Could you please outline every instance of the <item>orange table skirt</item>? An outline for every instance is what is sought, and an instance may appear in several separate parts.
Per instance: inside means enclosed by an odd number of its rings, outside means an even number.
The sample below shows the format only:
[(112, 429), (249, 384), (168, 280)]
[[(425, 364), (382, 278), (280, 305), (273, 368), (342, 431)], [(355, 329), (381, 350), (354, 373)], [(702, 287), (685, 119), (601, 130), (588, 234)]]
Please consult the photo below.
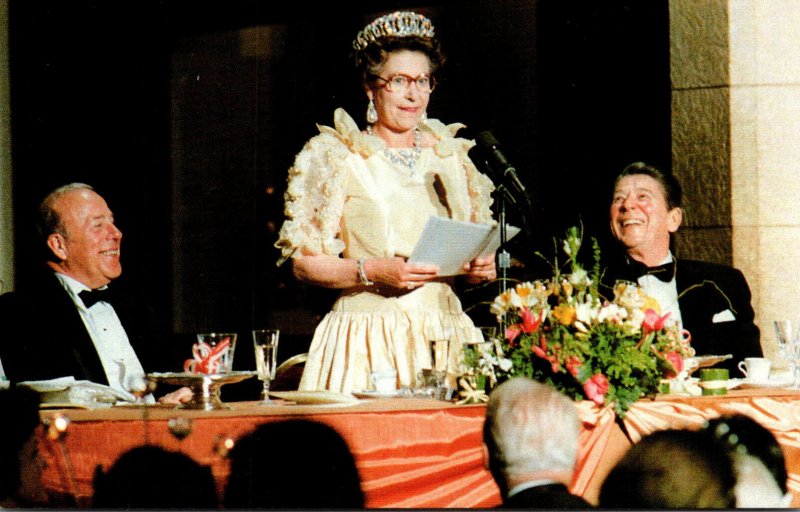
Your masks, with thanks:
[[(71, 421), (64, 437), (55, 441), (41, 437), (40, 451), (47, 461), (43, 481), (49, 493), (57, 497), (72, 496), (78, 507), (90, 507), (93, 472), (98, 463), (106, 469), (126, 450), (143, 443), (154, 444), (186, 453), (200, 463), (211, 467), (221, 498), (229, 471), (228, 460), (217, 451), (221, 439), (241, 437), (263, 423), (299, 416), (324, 423), (336, 429), (347, 442), (355, 457), (368, 507), (412, 508), (469, 507), (489, 508), (500, 503), (499, 491), (484, 465), (481, 435), (485, 406), (462, 406), (426, 399), (391, 399), (368, 401), (352, 406), (300, 406), (292, 405), (260, 406), (254, 403), (235, 403), (230, 411), (189, 411), (150, 407), (145, 410), (130, 408), (46, 411), (42, 413), (47, 421), (55, 414), (65, 414)], [(169, 431), (169, 420), (183, 417), (191, 421), (191, 432), (181, 441)]]
[[(500, 504), (500, 494), (484, 464), (481, 438), (485, 407), (481, 405), (463, 406), (423, 399), (388, 399), (363, 402), (352, 406), (308, 406), (282, 405), (266, 407), (251, 403), (236, 403), (231, 410), (205, 412), (168, 409), (162, 407), (43, 411), (42, 418), (49, 422), (56, 413), (66, 415), (71, 421), (65, 435), (52, 441), (42, 432), (39, 449), (47, 464), (44, 474), (44, 486), (60, 502), (86, 507), (91, 505), (92, 477), (97, 464), (106, 469), (125, 451), (144, 442), (183, 452), (212, 469), (221, 497), (229, 471), (228, 462), (218, 449), (221, 440), (238, 438), (262, 423), (300, 416), (330, 425), (344, 437), (353, 452), (360, 474), (368, 508), (489, 508)], [(618, 422), (612, 411), (589, 402), (575, 403), (583, 423), (576, 476), (570, 488), (591, 502), (596, 502), (599, 487), (612, 466), (634, 442), (646, 434), (662, 428), (697, 428), (707, 419), (728, 413), (739, 412), (757, 419), (774, 433), (785, 451), (790, 480), (789, 486), (795, 497), (793, 505), (800, 506), (800, 391), (747, 390), (735, 391), (724, 397), (661, 397), (656, 400), (643, 400), (633, 406), (624, 421)], [(180, 418), (191, 421), (191, 431), (181, 440), (170, 432), (169, 421)]]

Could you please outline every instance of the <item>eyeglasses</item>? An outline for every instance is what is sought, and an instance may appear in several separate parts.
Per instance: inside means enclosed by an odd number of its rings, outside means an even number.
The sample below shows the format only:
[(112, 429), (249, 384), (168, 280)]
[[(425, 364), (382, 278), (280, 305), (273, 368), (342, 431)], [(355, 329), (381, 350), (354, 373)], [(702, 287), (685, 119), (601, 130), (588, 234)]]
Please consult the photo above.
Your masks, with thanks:
[(411, 83), (415, 83), (419, 92), (425, 94), (431, 93), (434, 89), (436, 84), (434, 78), (423, 74), (415, 77), (405, 74), (399, 73), (391, 76), (387, 79), (380, 76), (375, 75), (375, 79), (385, 82), (383, 85), (388, 92), (395, 92), (404, 93), (409, 90)]

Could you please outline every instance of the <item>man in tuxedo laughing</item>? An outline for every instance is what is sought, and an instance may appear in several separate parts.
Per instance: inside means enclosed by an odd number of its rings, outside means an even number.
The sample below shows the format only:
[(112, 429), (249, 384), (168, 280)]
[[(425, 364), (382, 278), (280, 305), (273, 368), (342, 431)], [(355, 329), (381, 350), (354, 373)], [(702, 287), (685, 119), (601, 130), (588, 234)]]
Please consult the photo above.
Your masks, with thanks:
[[(145, 372), (164, 371), (178, 368), (178, 361), (170, 361), (168, 346), (164, 346), (154, 312), (143, 301), (109, 285), (122, 274), (120, 255), (122, 235), (106, 202), (90, 185), (72, 182), (53, 191), (40, 204), (39, 229), (46, 260), (37, 279), (25, 289), (4, 294), (0, 299), (0, 359), (9, 380), (13, 382), (53, 379), (68, 376), (107, 385), (122, 393), (142, 390)], [(185, 392), (166, 398), (170, 401), (180, 400)]]
[(668, 322), (673, 322), (687, 331), (697, 355), (733, 355), (731, 359), (716, 366), (729, 368), (734, 376), (737, 363), (746, 357), (762, 357), (759, 328), (754, 324), (754, 311), (751, 304), (751, 293), (743, 273), (732, 267), (713, 263), (676, 258), (671, 251), (671, 237), (678, 229), (682, 221), (682, 188), (674, 176), (642, 162), (636, 162), (626, 167), (616, 178), (610, 210), (610, 229), (623, 250), (609, 266), (606, 276), (609, 286), (619, 279), (638, 283), (646, 293), (658, 301), (661, 315), (669, 314)]

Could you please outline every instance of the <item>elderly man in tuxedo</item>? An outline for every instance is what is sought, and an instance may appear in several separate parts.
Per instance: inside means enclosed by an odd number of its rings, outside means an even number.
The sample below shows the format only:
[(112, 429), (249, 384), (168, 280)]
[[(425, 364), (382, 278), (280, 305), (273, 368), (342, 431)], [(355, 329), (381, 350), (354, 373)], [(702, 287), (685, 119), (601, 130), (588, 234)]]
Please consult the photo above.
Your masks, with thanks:
[(503, 500), (502, 508), (529, 509), (586, 509), (592, 507), (584, 499), (569, 492), (568, 486), (573, 476), (577, 457), (580, 422), (573, 402), (554, 388), (525, 377), (515, 377), (504, 382), (494, 389), (490, 395), (483, 432), (488, 467), (500, 489)]
[[(119, 391), (137, 390), (144, 382), (145, 372), (177, 370), (180, 361), (170, 361), (168, 346), (161, 342), (156, 316), (143, 302), (109, 285), (122, 274), (120, 254), (122, 235), (105, 200), (87, 184), (72, 183), (52, 191), (40, 205), (40, 232), (47, 257), (38, 278), (25, 289), (7, 293), (0, 297), (0, 338), (0, 358), (9, 381), (14, 382), (51, 379), (68, 376), (107, 385)], [(174, 402), (189, 399), (185, 389), (165, 397), (162, 401)]]
[(606, 277), (609, 284), (621, 279), (636, 282), (652, 297), (660, 303), (662, 315), (670, 314), (668, 321), (674, 322), (691, 335), (691, 345), (698, 355), (719, 355), (732, 354), (732, 359), (717, 365), (734, 371), (738, 362), (744, 358), (762, 356), (759, 328), (754, 324), (754, 311), (751, 305), (751, 293), (745, 277), (739, 270), (725, 265), (676, 258), (671, 251), (671, 235), (677, 231), (682, 221), (682, 192), (680, 184), (674, 176), (642, 162), (636, 162), (626, 167), (616, 178), (610, 210), (610, 225), (613, 236), (620, 244), (622, 251), (609, 266)]

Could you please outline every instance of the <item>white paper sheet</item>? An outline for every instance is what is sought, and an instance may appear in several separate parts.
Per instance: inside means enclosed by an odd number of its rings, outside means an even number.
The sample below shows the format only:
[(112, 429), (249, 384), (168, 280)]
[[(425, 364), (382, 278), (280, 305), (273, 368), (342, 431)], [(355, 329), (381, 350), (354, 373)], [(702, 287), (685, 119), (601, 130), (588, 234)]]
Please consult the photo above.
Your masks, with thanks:
[[(463, 222), (441, 217), (431, 216), (428, 220), (422, 234), (409, 258), (410, 262), (437, 264), (440, 268), (440, 275), (445, 276), (455, 275), (463, 273), (463, 265), (480, 255), (484, 256), (496, 251), (500, 245), (500, 232), (499, 225), (492, 225)], [(507, 242), (521, 231), (518, 227), (506, 225)]]

